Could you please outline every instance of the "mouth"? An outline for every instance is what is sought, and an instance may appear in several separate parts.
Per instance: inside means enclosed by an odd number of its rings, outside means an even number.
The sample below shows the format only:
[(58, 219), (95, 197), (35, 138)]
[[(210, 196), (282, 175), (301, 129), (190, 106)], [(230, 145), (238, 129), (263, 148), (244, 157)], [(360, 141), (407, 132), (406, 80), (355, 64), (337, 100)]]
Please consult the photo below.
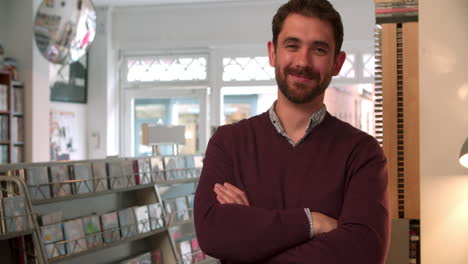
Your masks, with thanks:
[(289, 68), (285, 70), (285, 73), (290, 76), (293, 81), (303, 83), (313, 81), (319, 78), (319, 74), (315, 72), (310, 69), (293, 69)]
[(295, 74), (289, 74), (291, 78), (292, 81), (301, 83), (305, 83), (310, 82), (314, 80), (315, 79), (310, 77), (310, 76)]

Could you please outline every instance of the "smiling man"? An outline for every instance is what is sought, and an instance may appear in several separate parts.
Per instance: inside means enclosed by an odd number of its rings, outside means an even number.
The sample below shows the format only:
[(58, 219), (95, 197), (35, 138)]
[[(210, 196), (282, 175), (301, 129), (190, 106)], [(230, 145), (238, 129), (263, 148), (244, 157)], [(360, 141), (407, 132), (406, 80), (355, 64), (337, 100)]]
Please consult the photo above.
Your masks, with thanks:
[(278, 86), (278, 99), (267, 112), (232, 125), (220, 126), (211, 139), (207, 149), (202, 173), (195, 197), (195, 226), (200, 247), (205, 253), (220, 259), (225, 263), (357, 263), (376, 264), (384, 263), (388, 250), (390, 223), (388, 204), (386, 159), (381, 148), (374, 138), (329, 114), (323, 102), (326, 89), (332, 78), (338, 74), (347, 54), (341, 51), (343, 39), (343, 27), (340, 16), (327, 0), (291, 0), (279, 8), (273, 19), (273, 39), (268, 45), (270, 63), (275, 69)]

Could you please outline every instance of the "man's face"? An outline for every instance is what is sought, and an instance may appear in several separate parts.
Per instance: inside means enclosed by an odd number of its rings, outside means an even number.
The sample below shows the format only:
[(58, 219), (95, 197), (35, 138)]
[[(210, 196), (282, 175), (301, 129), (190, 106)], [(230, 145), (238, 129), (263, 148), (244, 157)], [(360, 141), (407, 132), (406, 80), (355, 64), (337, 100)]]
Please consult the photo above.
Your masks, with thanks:
[(281, 31), (278, 37), (277, 45), (275, 48), (272, 42), (268, 42), (270, 65), (275, 67), (276, 78), (279, 88), (285, 97), (290, 101), (297, 104), (301, 104), (310, 103), (323, 94), (330, 82), (332, 77), (338, 74), (345, 59), (346, 55), (343, 51), (339, 55), (335, 56), (335, 43), (333, 29), (329, 23), (314, 17), (309, 17), (298, 14), (290, 14), (285, 20)]

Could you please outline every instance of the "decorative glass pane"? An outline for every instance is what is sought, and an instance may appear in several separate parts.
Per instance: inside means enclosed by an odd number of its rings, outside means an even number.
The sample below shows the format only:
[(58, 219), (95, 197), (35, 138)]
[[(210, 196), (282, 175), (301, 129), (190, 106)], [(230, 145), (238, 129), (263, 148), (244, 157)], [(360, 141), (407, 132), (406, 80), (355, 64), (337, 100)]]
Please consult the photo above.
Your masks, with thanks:
[(348, 54), (340, 72), (338, 76), (336, 77), (341, 78), (355, 78), (355, 68), (354, 70), (355, 64), (354, 66), (355, 60), (355, 55), (353, 54)]
[(364, 54), (363, 57), (363, 66), (364, 64), (363, 71), (363, 77), (374, 77), (375, 63), (375, 56), (372, 54)]
[(127, 82), (133, 82), (172, 81), (182, 81), (207, 80), (207, 57), (149, 57), (147, 58), (129, 58), (127, 61)]
[(273, 80), (275, 77), (275, 73), (274, 68), (269, 65), (269, 57), (236, 57), (234, 58), (223, 58), (223, 81), (238, 81), (269, 80)]

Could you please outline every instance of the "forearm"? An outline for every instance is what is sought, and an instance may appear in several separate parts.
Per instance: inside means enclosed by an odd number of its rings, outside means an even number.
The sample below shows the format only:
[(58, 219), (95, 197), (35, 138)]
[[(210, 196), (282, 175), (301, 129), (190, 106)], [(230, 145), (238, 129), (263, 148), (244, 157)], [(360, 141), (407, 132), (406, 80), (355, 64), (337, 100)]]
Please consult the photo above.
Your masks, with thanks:
[[(203, 197), (206, 195), (198, 193), (202, 188), (198, 187), (195, 205), (195, 225), (198, 239), (201, 249), (207, 254), (220, 259), (227, 259), (233, 261), (254, 263), (268, 258), (293, 246), (303, 243), (309, 239), (309, 223), (303, 209), (271, 210), (232, 204), (227, 204), (223, 205), (216, 202), (211, 203), (209, 197)], [(211, 204), (208, 207), (207, 202)]]
[(288, 249), (267, 260), (265, 263), (272, 264), (301, 263), (319, 263), (336, 264), (347, 263), (352, 264), (357, 263), (381, 264), (385, 263), (385, 259), (387, 247), (386, 231), (382, 231), (384, 234), (360, 225), (349, 224), (338, 228), (330, 232), (317, 235), (312, 239), (300, 245)]

